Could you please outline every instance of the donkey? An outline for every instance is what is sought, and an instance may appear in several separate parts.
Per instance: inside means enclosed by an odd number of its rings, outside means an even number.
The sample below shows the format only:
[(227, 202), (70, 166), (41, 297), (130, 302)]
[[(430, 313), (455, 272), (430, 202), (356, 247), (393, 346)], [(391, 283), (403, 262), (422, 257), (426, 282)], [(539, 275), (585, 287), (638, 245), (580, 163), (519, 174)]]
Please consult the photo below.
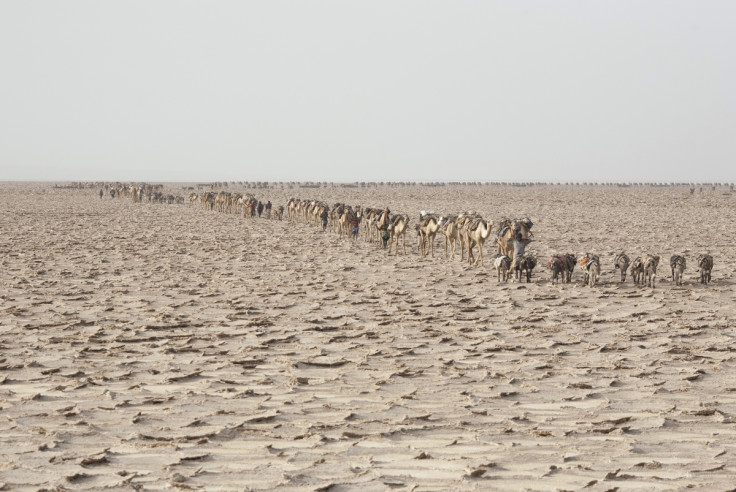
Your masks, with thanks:
[(641, 257), (636, 257), (632, 263), (630, 269), (633, 280), (635, 284), (639, 284), (643, 279), (644, 269), (644, 265)]
[(646, 255), (642, 258), (643, 266), (643, 271), (644, 279), (649, 287), (655, 288), (656, 274), (657, 267), (661, 257), (658, 255)]
[(566, 262), (565, 282), (570, 284), (573, 272), (573, 271), (577, 262), (577, 259), (575, 255), (570, 253), (564, 255)]
[(514, 260), (516, 279), (521, 283), (521, 278), (525, 273), (527, 280), (528, 284), (531, 280), (532, 271), (537, 263), (537, 258), (529, 254), (525, 254), (519, 258)]
[(498, 280), (500, 283), (503, 278), (503, 282), (508, 282), (511, 263), (511, 258), (505, 255), (496, 255), (494, 262), (494, 266), (496, 269), (498, 276)]
[(586, 253), (581, 261), (581, 267), (583, 268), (584, 278), (584, 283), (588, 284), (590, 287), (594, 287), (600, 275), (600, 263), (599, 256), (591, 253)]
[(697, 257), (698, 266), (700, 271), (700, 282), (706, 285), (710, 282), (711, 278), (711, 271), (713, 267), (713, 259), (711, 255), (707, 254), (702, 254)]
[(590, 284), (590, 263), (594, 261), (599, 265), (597, 271), (599, 276), (600, 272), (600, 261), (598, 255), (589, 253), (585, 253), (583, 257), (580, 262), (581, 269), (583, 270), (583, 284)]
[(626, 272), (629, 266), (630, 262), (629, 258), (626, 254), (622, 252), (615, 257), (614, 262), (614, 269), (619, 269), (621, 277), (621, 282), (625, 282), (626, 278)]
[(672, 276), (673, 280), (677, 286), (682, 285), (682, 281), (683, 273), (686, 267), (686, 261), (684, 257), (680, 255), (673, 255), (670, 259), (670, 264), (672, 272)]
[(567, 258), (562, 255), (556, 255), (549, 258), (546, 265), (549, 270), (551, 270), (551, 281), (553, 285), (558, 284), (560, 275), (564, 284), (566, 276), (567, 270)]

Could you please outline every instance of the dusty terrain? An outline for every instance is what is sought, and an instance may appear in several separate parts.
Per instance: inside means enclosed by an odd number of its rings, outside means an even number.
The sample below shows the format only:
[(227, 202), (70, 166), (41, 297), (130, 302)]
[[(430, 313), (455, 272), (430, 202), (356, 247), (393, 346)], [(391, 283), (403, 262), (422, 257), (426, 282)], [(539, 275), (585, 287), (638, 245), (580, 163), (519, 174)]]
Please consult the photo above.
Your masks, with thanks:
[[(486, 265), (475, 267), (443, 259), (443, 243), (437, 240), (435, 258), (419, 258), (415, 236), (408, 235), (408, 256), (388, 256), (374, 245), (348, 242), (304, 224), (245, 218), (183, 205), (136, 204), (126, 198), (97, 197), (98, 190), (53, 189), (51, 183), (0, 183), (0, 485), (8, 489), (49, 489), (374, 490), (673, 490), (690, 486), (710, 490), (733, 489), (736, 472), (736, 293), (736, 194), (723, 187), (689, 193), (689, 187), (541, 186), (477, 186), (286, 189), (255, 190), (257, 197), (281, 205), (291, 196), (390, 208), (410, 215), (413, 226), (422, 208), (450, 214), (472, 209), (490, 218), (530, 216), (535, 240), (527, 249), (541, 258), (532, 283), (498, 284), (489, 259), (496, 248), (486, 244)], [(576, 269), (572, 284), (552, 285), (542, 263), (551, 252), (598, 253), (603, 269), (598, 287), (583, 287)], [(656, 289), (620, 283), (611, 263), (619, 251), (662, 254)], [(711, 286), (698, 284), (695, 257), (709, 251), (716, 259)], [(671, 254), (684, 254), (689, 262), (682, 288), (672, 283), (668, 263)]]

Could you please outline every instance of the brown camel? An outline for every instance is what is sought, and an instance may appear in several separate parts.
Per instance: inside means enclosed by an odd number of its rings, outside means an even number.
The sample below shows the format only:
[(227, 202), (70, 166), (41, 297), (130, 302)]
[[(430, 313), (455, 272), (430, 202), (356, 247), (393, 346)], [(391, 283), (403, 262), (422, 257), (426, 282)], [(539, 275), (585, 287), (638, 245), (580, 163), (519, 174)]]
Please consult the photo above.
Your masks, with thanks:
[(379, 216), (380, 210), (372, 208), (366, 208), (363, 212), (363, 216), (365, 235), (365, 242), (373, 242), (375, 238), (375, 240), (380, 242), (380, 238), (378, 232), (378, 230), (375, 226)]
[(388, 226), (391, 235), (388, 246), (388, 254), (390, 254), (392, 245), (395, 241), (395, 251), (398, 256), (398, 252), (399, 238), (402, 239), (403, 254), (406, 255), (405, 246), (405, 237), (409, 222), (409, 218), (408, 215), (395, 215)]
[[(468, 261), (470, 265), (477, 264), (482, 265), (482, 256), (484, 243), (491, 233), (492, 226), (480, 217), (479, 217), (467, 225), (465, 237), (467, 243), (468, 255)], [(473, 248), (477, 245), (478, 247), (478, 256), (474, 261), (473, 256)]]
[(435, 215), (426, 215), (419, 227), (420, 239), (420, 252), (422, 257), (426, 256), (431, 253), (433, 258), (433, 251), (436, 234), (440, 229), (440, 223), (438, 217)]
[(450, 259), (454, 260), (457, 243), (459, 242), (459, 236), (457, 224), (457, 216), (453, 216), (440, 217), (441, 229), (445, 237), (445, 258), (448, 259), (448, 250), (451, 246), (451, 252)]
[(467, 242), (468, 227), (473, 221), (479, 217), (478, 215), (473, 212), (462, 212), (458, 217), (456, 221), (456, 225), (458, 234), (458, 238), (460, 242), (461, 256), (461, 261), (464, 261)]
[(351, 224), (356, 215), (350, 206), (345, 206), (341, 215), (338, 220), (338, 232), (341, 237), (344, 235), (349, 238), (351, 229)]
[(287, 215), (289, 221), (296, 221), (298, 213), (298, 205), (300, 202), (299, 200), (294, 198), (290, 198), (287, 203)]

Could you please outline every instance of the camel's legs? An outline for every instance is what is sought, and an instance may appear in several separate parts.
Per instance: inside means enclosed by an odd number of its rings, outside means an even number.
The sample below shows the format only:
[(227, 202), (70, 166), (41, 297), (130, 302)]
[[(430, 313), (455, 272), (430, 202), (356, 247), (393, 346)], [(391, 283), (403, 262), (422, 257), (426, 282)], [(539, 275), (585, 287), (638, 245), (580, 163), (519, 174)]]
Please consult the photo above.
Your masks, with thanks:
[(476, 264), (478, 264), (479, 261), (481, 263), (479, 263), (482, 267), (482, 257), (483, 245), (481, 244), (478, 245), (479, 252), (478, 257), (476, 260)]

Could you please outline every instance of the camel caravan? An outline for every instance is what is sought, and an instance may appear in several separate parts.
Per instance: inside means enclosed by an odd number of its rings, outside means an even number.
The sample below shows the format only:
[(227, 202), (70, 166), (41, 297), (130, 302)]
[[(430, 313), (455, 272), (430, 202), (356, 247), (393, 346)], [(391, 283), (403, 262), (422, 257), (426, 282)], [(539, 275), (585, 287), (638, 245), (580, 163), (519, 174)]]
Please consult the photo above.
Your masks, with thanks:
[[(406, 238), (411, 221), (408, 214), (394, 213), (387, 207), (366, 207), (337, 203), (330, 205), (326, 201), (290, 198), (286, 204), (275, 207), (268, 201), (264, 203), (252, 194), (215, 190), (213, 185), (210, 191), (191, 192), (188, 200), (190, 209), (198, 203), (202, 210), (241, 215), (246, 219), (259, 218), (284, 220), (284, 211), (289, 222), (300, 222), (357, 243), (361, 241), (385, 250), (388, 255), (407, 255)], [(437, 238), (444, 239), (444, 259), (454, 261), (459, 249), (459, 259), (471, 266), (483, 266), (484, 247), (489, 238), (496, 247), (496, 253), (491, 258), (491, 264), (499, 282), (530, 282), (538, 261), (535, 255), (526, 252), (526, 248), (533, 240), (533, 222), (527, 217), (515, 219), (503, 218), (495, 225), (476, 212), (468, 211), (457, 214), (441, 215), (431, 211), (420, 211), (418, 222), (412, 228), (416, 234), (418, 255), (423, 258), (435, 256), (434, 246)], [(579, 262), (577, 254), (566, 252), (551, 255), (545, 263), (552, 285), (571, 283), (575, 267), (579, 265), (582, 276), (582, 284), (592, 288), (599, 283), (601, 272), (601, 262), (598, 255), (584, 252)], [(645, 254), (632, 259), (622, 251), (613, 259), (613, 271), (618, 270), (621, 283), (625, 283), (629, 272), (634, 284), (655, 288), (661, 255)], [(147, 201), (154, 203), (185, 204), (184, 198), (171, 194), (163, 194), (163, 185), (114, 183), (101, 185), (100, 199), (106, 190), (110, 197), (129, 197), (136, 203)], [(684, 255), (672, 255), (670, 259), (671, 277), (675, 286), (682, 286), (687, 263)], [(714, 258), (708, 254), (699, 254), (696, 260), (700, 283), (707, 285), (710, 281)]]
[[(499, 282), (522, 281), (531, 282), (533, 272), (538, 262), (535, 255), (526, 253), (525, 248), (533, 239), (533, 223), (528, 217), (517, 219), (502, 218), (493, 232), (493, 224), (474, 212), (465, 212), (455, 215), (440, 215), (431, 211), (420, 211), (418, 223), (413, 226), (417, 239), (417, 251), (421, 258), (434, 257), (434, 246), (438, 236), (444, 240), (444, 259), (454, 261), (459, 246), (460, 252), (460, 261), (467, 261), (469, 266), (483, 266), (483, 247), (489, 238), (494, 237), (497, 250), (491, 261)], [(362, 226), (364, 242), (382, 245), (388, 254), (406, 255), (406, 234), (410, 220), (408, 214), (394, 214), (387, 208), (366, 208), (339, 203), (329, 207), (325, 202), (291, 199), (287, 204), (289, 220), (315, 225), (317, 216), (324, 215), (323, 230), (329, 230), (347, 238), (357, 239), (358, 225)], [(654, 288), (656, 284), (657, 269), (661, 256), (648, 254), (637, 257), (631, 262), (628, 255), (622, 252), (614, 257), (614, 271), (619, 270), (622, 284), (630, 271), (634, 283)], [(561, 253), (550, 256), (546, 264), (551, 273), (551, 284), (572, 283), (573, 272), (578, 262), (576, 253)], [(601, 272), (601, 262), (598, 255), (586, 252), (579, 262), (583, 284), (593, 288), (599, 283)], [(709, 283), (713, 261), (711, 255), (699, 255), (698, 260), (701, 283)], [(674, 255), (681, 258), (673, 268), (673, 280), (677, 286), (681, 286), (685, 264), (684, 256)]]
[[(469, 266), (483, 266), (483, 247), (489, 238), (494, 238), (497, 250), (491, 261), (499, 282), (507, 282), (511, 279), (517, 282), (530, 282), (538, 261), (535, 255), (526, 253), (525, 249), (534, 236), (532, 231), (533, 223), (528, 217), (517, 219), (502, 218), (494, 229), (493, 224), (474, 212), (465, 212), (455, 215), (440, 215), (431, 211), (420, 211), (418, 223), (413, 226), (417, 239), (417, 250), (420, 258), (435, 257), (434, 247), (437, 237), (444, 239), (444, 259), (453, 261), (460, 247), (460, 261), (467, 261)], [(362, 225), (364, 242), (382, 244), (389, 254), (406, 255), (405, 238), (410, 220), (408, 214), (394, 214), (387, 208), (365, 208), (338, 203), (330, 207), (324, 202), (292, 199), (287, 204), (290, 220), (316, 225), (317, 221), (309, 218), (318, 216), (321, 210), (325, 211), (324, 229), (357, 240), (356, 224)], [(550, 256), (546, 264), (551, 273), (551, 284), (571, 283), (576, 265), (581, 269), (583, 285), (594, 287), (599, 283), (602, 266), (600, 258), (597, 254), (585, 253), (579, 262), (575, 253), (561, 253)], [(614, 260), (614, 271), (619, 269), (621, 281), (625, 283), (628, 271), (636, 284), (655, 288), (660, 255), (647, 254), (637, 257), (632, 263), (626, 253), (618, 253)], [(709, 273), (712, 268), (712, 256), (702, 254), (703, 260), (701, 282), (707, 284), (710, 279)], [(682, 275), (685, 265), (684, 258), (672, 275), (676, 286), (682, 285)]]
[(171, 193), (164, 193), (164, 184), (153, 184), (139, 183), (127, 184), (119, 183), (91, 183), (87, 185), (70, 186), (69, 188), (76, 188), (80, 187), (89, 188), (99, 188), (99, 196), (101, 200), (106, 193), (111, 199), (120, 198), (130, 198), (135, 203), (141, 203), (145, 202), (161, 204), (184, 204), (186, 200), (182, 196)]

